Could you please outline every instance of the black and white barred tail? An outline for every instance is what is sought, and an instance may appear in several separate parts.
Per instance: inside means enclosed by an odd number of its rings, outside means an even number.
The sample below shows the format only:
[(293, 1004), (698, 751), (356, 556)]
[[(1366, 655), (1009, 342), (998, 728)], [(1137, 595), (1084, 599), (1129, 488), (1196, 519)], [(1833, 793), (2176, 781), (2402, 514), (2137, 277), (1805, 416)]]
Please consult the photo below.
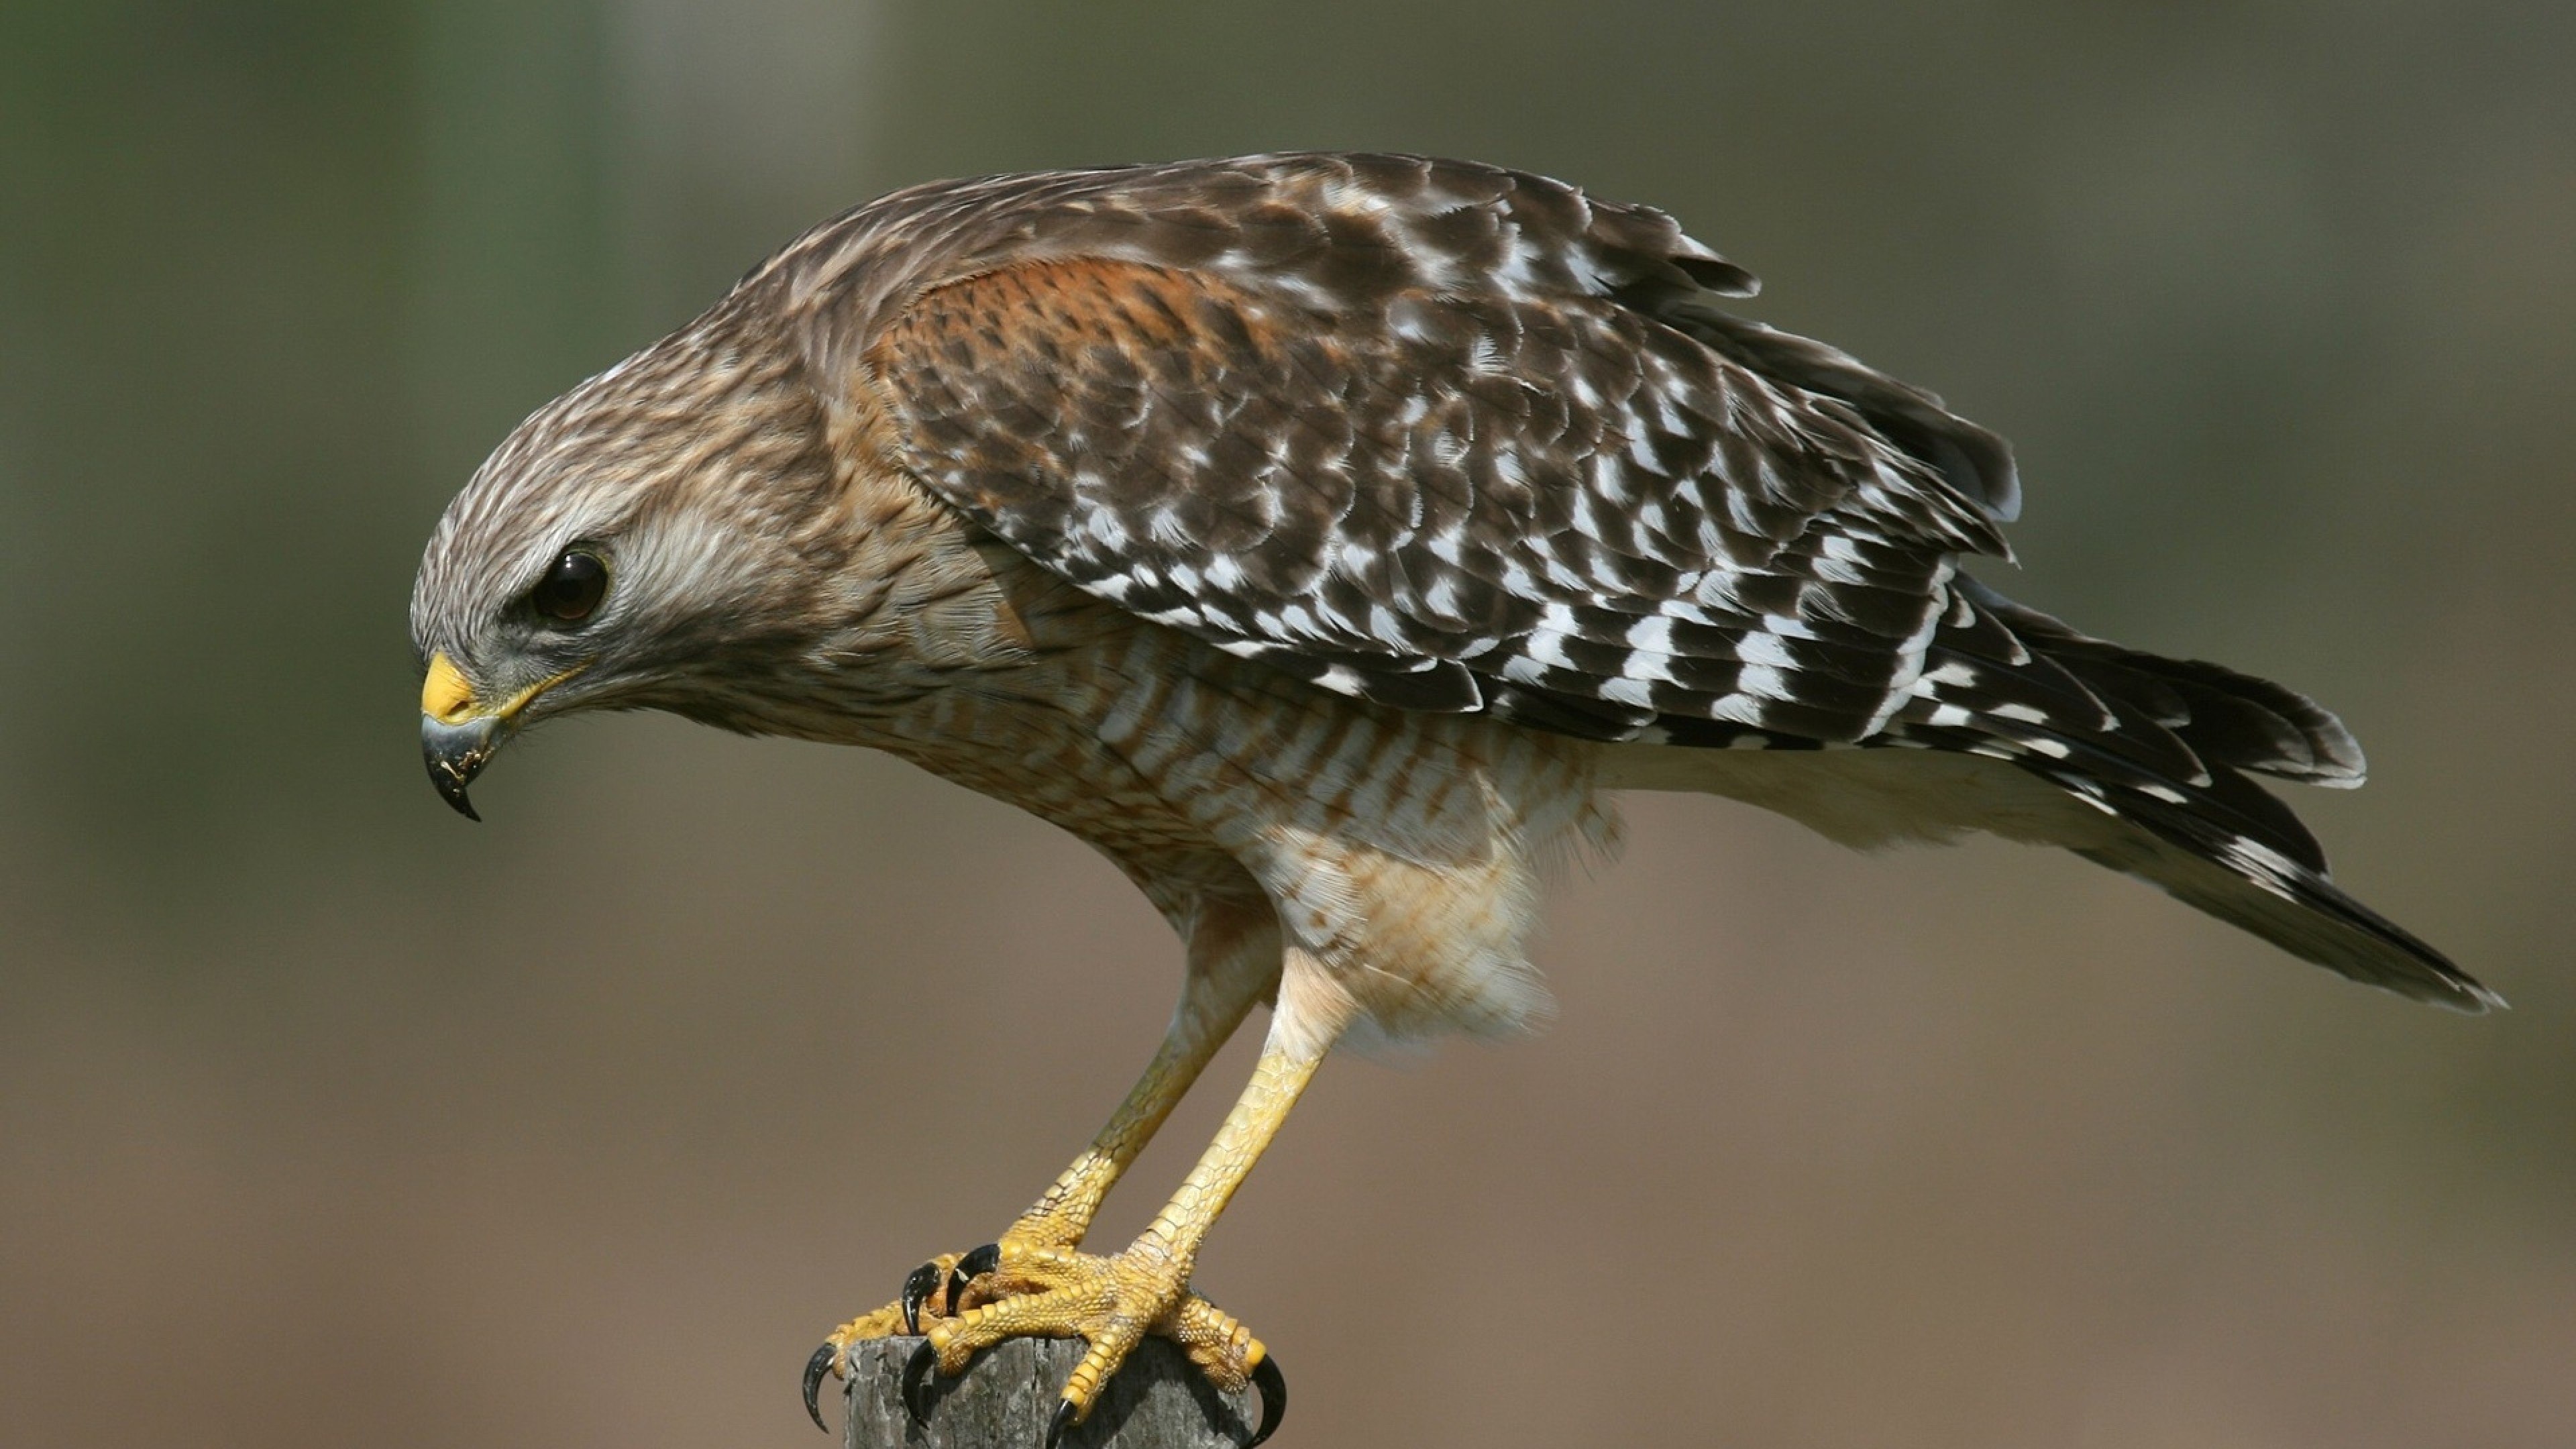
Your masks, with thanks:
[(2505, 1003), (2435, 949), (2348, 895), (2330, 879), (2322, 849), (2294, 813), (2247, 776), (2254, 773), (2342, 789), (2362, 784), (2365, 764), (2355, 740), (2333, 715), (2295, 691), (2209, 663), (2162, 658), (2082, 635), (1961, 576), (1910, 698), (1881, 734), (1852, 749), (1745, 730), (1673, 732), (1674, 742), (1699, 748), (1629, 747), (1612, 783), (1713, 791), (1779, 810), (1849, 844), (1865, 846), (1979, 830), (2063, 848), (2154, 885), (2192, 906), (2357, 981), (2473, 1014)]

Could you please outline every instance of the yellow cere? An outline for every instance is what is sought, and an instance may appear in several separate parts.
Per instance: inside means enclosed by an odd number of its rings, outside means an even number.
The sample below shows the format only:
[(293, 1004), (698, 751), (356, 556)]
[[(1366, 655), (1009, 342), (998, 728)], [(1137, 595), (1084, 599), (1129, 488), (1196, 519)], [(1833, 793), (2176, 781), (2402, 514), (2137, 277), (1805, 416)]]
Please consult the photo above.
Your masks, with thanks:
[(432, 655), (422, 689), (421, 707), (424, 714), (445, 724), (461, 724), (476, 712), (476, 701), (471, 687), (461, 673), (442, 651)]

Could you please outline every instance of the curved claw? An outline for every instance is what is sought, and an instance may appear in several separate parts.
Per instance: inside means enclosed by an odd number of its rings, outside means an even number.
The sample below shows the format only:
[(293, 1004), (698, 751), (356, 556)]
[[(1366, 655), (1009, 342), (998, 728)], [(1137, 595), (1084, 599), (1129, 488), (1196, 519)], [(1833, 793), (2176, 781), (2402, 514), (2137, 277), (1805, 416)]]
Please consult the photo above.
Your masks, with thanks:
[(1077, 1404), (1068, 1398), (1060, 1401), (1044, 1438), (1043, 1449), (1057, 1449), (1064, 1434), (1081, 1416)]
[(989, 1243), (970, 1251), (957, 1260), (948, 1277), (944, 1312), (954, 1315), (962, 1294), (973, 1278), (994, 1271), (998, 1265), (999, 1253), (998, 1243)]
[(1262, 1416), (1258, 1426), (1244, 1449), (1255, 1449), (1271, 1436), (1284, 1418), (1287, 1396), (1284, 1376), (1275, 1358), (1267, 1355), (1251, 1368), (1251, 1381), (1259, 1389), (1262, 1400)]
[(825, 1341), (809, 1360), (803, 1372), (802, 1387), (803, 1402), (818, 1430), (830, 1433), (829, 1428), (819, 1410), (819, 1390), (824, 1379), (836, 1369), (837, 1349), (833, 1343)]
[(926, 1428), (929, 1414), (926, 1393), (929, 1378), (937, 1366), (937, 1355), (926, 1339), (907, 1360), (900, 1379), (900, 1396), (913, 1425)]
[(940, 1273), (936, 1263), (926, 1261), (907, 1276), (900, 1297), (901, 1314), (908, 1335), (920, 1334), (919, 1309), (939, 1285)]

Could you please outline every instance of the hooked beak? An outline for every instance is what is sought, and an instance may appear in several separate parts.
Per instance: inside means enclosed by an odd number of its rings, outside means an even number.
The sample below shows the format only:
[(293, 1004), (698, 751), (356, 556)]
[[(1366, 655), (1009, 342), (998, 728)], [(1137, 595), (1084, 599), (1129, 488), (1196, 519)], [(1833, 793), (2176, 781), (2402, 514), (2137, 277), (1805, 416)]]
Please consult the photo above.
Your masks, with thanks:
[(469, 819), (480, 821), (468, 797), (467, 788), (514, 729), (521, 711), (540, 694), (579, 671), (569, 671), (534, 685), (493, 709), (480, 704), (461, 672), (442, 651), (433, 655), (423, 684), (421, 725), (424, 759), (431, 782), (445, 801)]

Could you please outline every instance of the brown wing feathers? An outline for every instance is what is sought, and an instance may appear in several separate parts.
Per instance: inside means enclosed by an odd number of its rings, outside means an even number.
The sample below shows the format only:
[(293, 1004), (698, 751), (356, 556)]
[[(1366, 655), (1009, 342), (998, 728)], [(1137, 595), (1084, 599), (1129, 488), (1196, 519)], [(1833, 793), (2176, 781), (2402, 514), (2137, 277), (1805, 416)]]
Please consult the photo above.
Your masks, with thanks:
[(1402, 157), (1288, 156), (940, 184), (887, 198), (802, 241), (755, 278), (815, 320), (818, 351), (860, 357), (923, 485), (1076, 587), (1325, 688), (1409, 710), (1473, 711), (1596, 739), (1783, 748), (1864, 745), (1954, 750), (2012, 760), (2144, 834), (2113, 863), (2349, 975), (2461, 1004), (2485, 998), (2445, 960), (2333, 889), (2312, 836), (2239, 769), (2331, 784), (2358, 782), (2360, 754), (2332, 716), (2292, 692), (2206, 664), (2165, 660), (2087, 638), (1955, 574), (1961, 555), (1998, 555), (2020, 492), (2007, 446), (1925, 394), (1830, 348), (1716, 310), (1754, 282), (1654, 210), (1603, 204), (1559, 183), (1494, 168)]
[[(1649, 737), (1664, 717), (1848, 743), (1881, 729), (1916, 677), (1957, 551), (2000, 551), (1991, 510), (1870, 427), (1895, 385), (1852, 400), (1780, 385), (1621, 300), (1706, 295), (1700, 281), (1750, 282), (1651, 211), (1601, 206), (1558, 184), (1478, 167), (1291, 157), (1256, 169), (1256, 183), (1198, 194), (1166, 255), (1149, 221), (1107, 222), (1171, 192), (1172, 175), (1103, 173), (1096, 196), (1049, 200), (1074, 218), (1020, 227), (1030, 259), (1004, 260), (928, 290), (881, 328), (865, 354), (889, 404), (912, 427), (922, 480), (1001, 537), (1084, 589), (1327, 687), (1409, 709), (1494, 711), (1605, 738)], [(1115, 235), (1121, 257), (1052, 258), (1050, 238), (1088, 229)]]

